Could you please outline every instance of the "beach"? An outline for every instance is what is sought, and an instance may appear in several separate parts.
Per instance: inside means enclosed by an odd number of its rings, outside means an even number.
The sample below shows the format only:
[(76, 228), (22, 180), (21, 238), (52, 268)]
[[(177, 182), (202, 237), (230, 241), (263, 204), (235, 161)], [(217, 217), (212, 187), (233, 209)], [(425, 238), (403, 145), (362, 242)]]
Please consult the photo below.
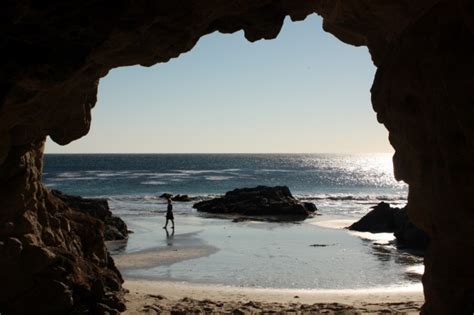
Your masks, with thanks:
[[(301, 314), (316, 313), (341, 314), (366, 314), (393, 313), (414, 314), (418, 313), (424, 301), (421, 283), (404, 286), (383, 286), (352, 289), (320, 289), (253, 287), (219, 284), (212, 281), (205, 283), (190, 277), (186, 282), (173, 277), (173, 265), (186, 264), (207, 266), (201, 259), (211, 259), (220, 249), (208, 244), (191, 233), (175, 233), (172, 241), (164, 236), (166, 242), (163, 246), (114, 255), (115, 262), (124, 275), (125, 281), (124, 286), (128, 291), (126, 296), (127, 314), (190, 313), (214, 313), (249, 314), (269, 312)], [(349, 233), (341, 228), (351, 221), (345, 220), (329, 220), (308, 224), (308, 228), (321, 227), (338, 232)], [(158, 277), (157, 273), (149, 270), (166, 269), (169, 277)], [(376, 234), (372, 234), (373, 241), (382, 241), (388, 234), (384, 232), (379, 239)], [(275, 268), (271, 275), (276, 279), (283, 275), (278, 273), (279, 268)], [(371, 235), (350, 234), (352, 238), (357, 239)], [(218, 220), (218, 222), (228, 226), (231, 221)], [(336, 281), (337, 275), (330, 276)]]
[(124, 314), (135, 314), (140, 313), (153, 314), (163, 312), (201, 313), (205, 312), (250, 314), (261, 312), (291, 312), (296, 315), (298, 311), (303, 313), (318, 312), (336, 313), (340, 314), (371, 313), (377, 314), (383, 312), (413, 314), (417, 314), (424, 300), (422, 292), (418, 290), (395, 291), (371, 290), (311, 290), (271, 289), (239, 288), (214, 285), (202, 285), (178, 282), (135, 280), (127, 280), (123, 286), (130, 291), (126, 296), (127, 310)]
[[(84, 155), (71, 157), (51, 156), (46, 165), (45, 182), (51, 187), (88, 197), (101, 197), (107, 200), (113, 214), (122, 218), (132, 232), (126, 240), (108, 242), (108, 247), (125, 281), (127, 308), (126, 314), (149, 313), (255, 313), (262, 312), (345, 313), (417, 312), (423, 302), (421, 275), (423, 271), (423, 258), (396, 247), (392, 233), (374, 233), (349, 231), (345, 228), (363, 216), (382, 200), (400, 208), (406, 204), (406, 187), (394, 181), (387, 165), (391, 156), (378, 155)], [(315, 205), (318, 209), (315, 214), (303, 220), (275, 222), (249, 218), (243, 220), (200, 212), (193, 208), (195, 202), (214, 198), (238, 187), (261, 185), (287, 185), (298, 200)], [(158, 196), (166, 192), (188, 194), (193, 201), (173, 202), (176, 229), (163, 229), (167, 202)]]

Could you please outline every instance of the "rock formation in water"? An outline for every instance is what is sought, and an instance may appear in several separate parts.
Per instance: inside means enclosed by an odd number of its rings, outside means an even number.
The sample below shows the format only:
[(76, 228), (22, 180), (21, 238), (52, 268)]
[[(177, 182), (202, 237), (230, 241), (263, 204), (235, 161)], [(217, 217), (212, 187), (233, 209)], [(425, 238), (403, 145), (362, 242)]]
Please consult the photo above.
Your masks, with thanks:
[(406, 207), (401, 209), (399, 208), (392, 208), (389, 203), (382, 202), (377, 205), (369, 212), (358, 221), (349, 226), (348, 229), (356, 231), (376, 233), (387, 232), (394, 233), (399, 247), (425, 250), (429, 243), (429, 238), (427, 234), (418, 228), (409, 220)]
[(128, 231), (126, 223), (120, 218), (113, 215), (109, 208), (107, 199), (101, 198), (85, 198), (78, 196), (67, 195), (57, 190), (51, 190), (52, 194), (62, 200), (66, 205), (72, 209), (89, 215), (101, 221), (104, 225), (104, 237), (105, 241), (120, 240), (128, 239)]
[(159, 197), (165, 199), (171, 199), (172, 201), (181, 202), (189, 202), (196, 199), (185, 194), (178, 194), (173, 196), (173, 194), (169, 193), (164, 193), (159, 196)]
[(288, 187), (284, 186), (277, 186), (273, 187), (263, 186), (259, 186), (252, 188), (245, 188), (237, 189), (227, 192), (224, 196), (199, 202), (193, 205), (198, 211), (217, 214), (225, 214), (249, 216), (271, 216), (286, 217), (287, 220), (303, 220), (313, 213), (317, 210), (314, 204), (306, 202), (300, 202), (293, 197)]
[(471, 234), (474, 229), (474, 207), (471, 201), (474, 189), (474, 88), (474, 3), (470, 0), (387, 0), (322, 0), (134, 1), (107, 2), (100, 0), (35, 2), (20, 0), (0, 3), (2, 64), (0, 77), (0, 283), (10, 283), (0, 289), (0, 313), (40, 307), (53, 311), (115, 308), (111, 295), (120, 296), (120, 276), (104, 248), (101, 223), (72, 210), (41, 185), (41, 177), (44, 139), (49, 136), (57, 143), (64, 145), (87, 134), (91, 119), (91, 109), (96, 101), (98, 81), (112, 68), (138, 64), (149, 66), (174, 58), (191, 49), (200, 37), (215, 31), (227, 33), (243, 30), (248, 41), (277, 37), (285, 16), (298, 20), (315, 11), (324, 17), (323, 28), (348, 44), (368, 47), (377, 70), (372, 90), (372, 101), (378, 120), (388, 129), (390, 142), (395, 150), (394, 161), (395, 177), (409, 184), (408, 213), (412, 221), (430, 235), (431, 242), (426, 254), (423, 280), (426, 303), (422, 311), (428, 314), (465, 314), (474, 312), (474, 242)]

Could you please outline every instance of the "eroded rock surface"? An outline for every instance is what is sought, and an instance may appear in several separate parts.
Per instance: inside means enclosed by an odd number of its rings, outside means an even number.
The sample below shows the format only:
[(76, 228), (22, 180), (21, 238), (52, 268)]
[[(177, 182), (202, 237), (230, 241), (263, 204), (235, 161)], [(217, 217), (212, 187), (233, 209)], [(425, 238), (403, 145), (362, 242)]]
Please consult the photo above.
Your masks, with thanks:
[(103, 314), (106, 310), (113, 315), (124, 309), (122, 283), (122, 278), (104, 245), (103, 235), (104, 227), (102, 222), (89, 215), (71, 209), (60, 199), (51, 194), (41, 183), (42, 158), (44, 141), (39, 141), (30, 145), (16, 147), (11, 150), (4, 164), (0, 166), (0, 181), (2, 188), (0, 192), (1, 213), (0, 230), (0, 310), (1, 314), (30, 314), (34, 313), (55, 314), (66, 314), (71, 312)]
[(155, 1), (121, 1), (111, 4), (102, 0), (36, 2), (20, 0), (2, 2), (0, 6), (2, 66), (0, 70), (0, 274), (0, 283), (9, 283), (8, 291), (3, 285), (0, 292), (0, 312), (29, 307), (36, 309), (38, 304), (59, 312), (68, 307), (99, 307), (109, 293), (120, 292), (120, 277), (104, 250), (101, 224), (72, 211), (41, 186), (41, 145), (48, 134), (58, 144), (66, 144), (87, 134), (91, 119), (90, 111), (96, 101), (98, 81), (112, 68), (137, 64), (148, 66), (174, 58), (192, 48), (200, 37), (215, 31), (230, 33), (243, 29), (248, 40), (269, 39), (277, 36), (286, 15), (297, 21), (315, 11), (324, 17), (324, 28), (346, 43), (367, 46), (378, 69), (372, 89), (372, 101), (378, 120), (389, 130), (389, 139), (395, 150), (394, 161), (395, 177), (409, 184), (408, 214), (411, 220), (430, 235), (431, 243), (425, 258), (426, 267), (423, 279), (426, 301), (423, 312), (433, 314), (472, 314), (474, 310), (474, 243), (472, 235), (474, 228), (474, 207), (471, 201), (474, 190), (474, 34), (474, 3), (469, 0), (403, 0), (383, 1), (371, 0)]
[(302, 220), (314, 213), (317, 209), (314, 204), (305, 202), (300, 202), (293, 197), (288, 187), (284, 186), (277, 186), (273, 187), (263, 186), (259, 186), (252, 188), (245, 188), (237, 189), (227, 192), (224, 196), (199, 202), (193, 205), (198, 211), (217, 214), (227, 214), (249, 216), (272, 216), (285, 217), (289, 220)]
[(89, 215), (101, 221), (104, 225), (104, 238), (106, 241), (119, 240), (123, 240), (128, 238), (128, 231), (127, 226), (121, 218), (114, 216), (110, 210), (107, 199), (101, 198), (85, 198), (78, 196), (67, 195), (57, 190), (51, 190), (52, 194), (63, 201), (66, 205), (72, 209)]

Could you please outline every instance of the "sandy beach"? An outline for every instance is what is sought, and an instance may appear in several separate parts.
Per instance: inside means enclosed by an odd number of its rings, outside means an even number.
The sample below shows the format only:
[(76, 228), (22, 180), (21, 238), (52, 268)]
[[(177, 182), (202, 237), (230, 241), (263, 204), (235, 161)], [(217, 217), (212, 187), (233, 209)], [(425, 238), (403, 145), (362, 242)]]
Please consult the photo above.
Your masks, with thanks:
[[(403, 281), (396, 285), (391, 281), (389, 285), (370, 283), (375, 271), (396, 267), (392, 261), (402, 264), (404, 274), (415, 273), (419, 277), (418, 264), (414, 264), (408, 258), (388, 247), (384, 252), (377, 252), (386, 233), (373, 234), (353, 233), (343, 229), (352, 221), (336, 219), (311, 221), (304, 225), (285, 225), (251, 222), (232, 224), (224, 220), (205, 218), (206, 230), (202, 230), (201, 218), (181, 217), (179, 229), (176, 234), (138, 229), (142, 226), (149, 227), (138, 220), (137, 231), (128, 243), (110, 243), (111, 248), (127, 244), (128, 250), (116, 250), (113, 257), (125, 280), (127, 308), (125, 314), (193, 314), (197, 313), (216, 314), (251, 314), (268, 313), (313, 314), (377, 314), (384, 313), (415, 314), (419, 312), (424, 300), (421, 283)], [(318, 262), (318, 258), (336, 256), (350, 249), (359, 243), (366, 244), (368, 251), (364, 263), (356, 265), (357, 249), (351, 252), (352, 263), (342, 264), (340, 268), (331, 269), (326, 259)], [(325, 277), (334, 281), (342, 281), (351, 275), (354, 279), (352, 283), (368, 283), (355, 288), (335, 284), (333, 289), (327, 287), (328, 281), (324, 282), (325, 286), (315, 286), (305, 289), (291, 287), (293, 281), (298, 273), (302, 276), (319, 281)], [(302, 270), (277, 267), (279, 258), (270, 258), (277, 253), (288, 255), (288, 263), (296, 263), (292, 260), (304, 257), (315, 266), (302, 274)], [(284, 242), (300, 231), (308, 234), (297, 237), (298, 241), (288, 244)], [(317, 242), (330, 245), (314, 248), (300, 241), (302, 239), (311, 244), (315, 238)], [(370, 259), (375, 259), (369, 278), (360, 277), (369, 267)], [(237, 277), (252, 269), (246, 276), (250, 285), (239, 283)], [(339, 251), (336, 242), (350, 242)], [(274, 242), (278, 247), (266, 252)], [(219, 272), (221, 278), (208, 276)], [(259, 283), (257, 279), (266, 279), (267, 283)], [(281, 286), (268, 286), (273, 281)], [(324, 267), (324, 271), (316, 274), (317, 270)], [(224, 282), (225, 276), (233, 281)], [(230, 277), (223, 270), (234, 274)], [(270, 257), (264, 257), (261, 253), (265, 253)], [(247, 263), (252, 259), (254, 265)], [(159, 222), (152, 222), (153, 227)], [(267, 273), (264, 278), (261, 273)], [(219, 255), (224, 256), (220, 261)]]
[[(342, 289), (290, 289), (256, 288), (162, 280), (148, 280), (125, 277), (124, 287), (129, 291), (126, 296), (127, 306), (126, 314), (188, 314), (192, 313), (225, 314), (289, 313), (294, 314), (369, 314), (390, 313), (413, 314), (418, 313), (424, 300), (421, 285), (417, 287), (401, 288)], [(216, 250), (209, 246), (195, 245), (176, 248), (170, 247), (115, 256), (116, 263), (122, 270), (130, 268), (145, 268), (158, 265), (167, 265), (208, 255)]]
[(356, 290), (307, 290), (240, 288), (226, 286), (164, 281), (126, 280), (124, 287), (130, 291), (126, 296), (127, 304), (127, 311), (123, 314), (136, 314), (143, 313), (147, 314), (168, 313), (216, 313), (239, 314), (272, 313), (313, 314), (317, 313), (338, 314), (368, 314), (389, 313), (417, 314), (423, 302), (423, 293), (419, 290), (395, 290), (386, 291), (382, 289)]

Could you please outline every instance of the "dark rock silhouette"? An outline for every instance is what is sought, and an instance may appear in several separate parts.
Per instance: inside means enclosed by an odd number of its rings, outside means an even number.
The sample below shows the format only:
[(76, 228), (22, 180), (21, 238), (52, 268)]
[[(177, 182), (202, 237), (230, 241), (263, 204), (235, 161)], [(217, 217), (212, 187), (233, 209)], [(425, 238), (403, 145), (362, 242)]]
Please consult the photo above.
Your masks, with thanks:
[(373, 207), (371, 211), (364, 216), (358, 221), (349, 226), (348, 229), (358, 231), (377, 233), (384, 232), (394, 232), (397, 228), (397, 222), (396, 218), (402, 210), (398, 208), (391, 208), (389, 203), (382, 202), (377, 205)]
[[(344, 42), (356, 46), (367, 46), (377, 70), (371, 92), (371, 100), (378, 119), (389, 130), (389, 140), (395, 151), (393, 160), (395, 177), (409, 184), (408, 215), (413, 223), (429, 234), (431, 240), (425, 256), (424, 290), (426, 303), (422, 311), (427, 314), (472, 314), (474, 310), (474, 243), (471, 236), (474, 226), (474, 206), (471, 199), (474, 192), (474, 136), (472, 83), (474, 79), (474, 2), (467, 0), (372, 1), (298, 0), (254, 1), (242, 0), (216, 1), (158, 1), (152, 2), (128, 1), (111, 4), (101, 0), (95, 1), (48, 3), (19, 0), (0, 3), (2, 66), (0, 72), (0, 282), (10, 284), (0, 288), (0, 312), (19, 312), (23, 310), (60, 312), (97, 309), (115, 292), (120, 295), (120, 285), (105, 285), (104, 277), (119, 277), (106, 255), (100, 224), (69, 208), (40, 184), (44, 143), (47, 136), (62, 146), (87, 134), (91, 124), (91, 110), (96, 102), (98, 81), (114, 68), (139, 64), (149, 66), (175, 58), (191, 49), (202, 36), (214, 32), (231, 33), (242, 30), (249, 41), (276, 38), (286, 16), (299, 21), (315, 11), (324, 18), (323, 28)], [(41, 271), (28, 263), (21, 264), (23, 252), (32, 260), (48, 257), (47, 250), (69, 265), (42, 264)], [(58, 302), (50, 302), (51, 291)]]
[(106, 241), (115, 240), (123, 240), (128, 238), (128, 230), (124, 221), (120, 218), (113, 215), (109, 208), (108, 201), (102, 198), (85, 198), (78, 196), (67, 195), (57, 190), (51, 190), (52, 194), (60, 199), (68, 206), (72, 209), (90, 215), (104, 223), (104, 236)]
[(159, 198), (168, 199), (173, 197), (173, 194), (169, 193), (164, 193), (160, 195)]
[(357, 231), (377, 233), (386, 232), (394, 233), (399, 246), (414, 249), (426, 249), (429, 243), (429, 238), (427, 234), (412, 224), (408, 216), (406, 208), (392, 208), (389, 203), (382, 202), (372, 208), (372, 210), (359, 220), (348, 227), (348, 229)]
[(238, 214), (248, 216), (288, 216), (288, 220), (295, 219), (304, 219), (316, 211), (316, 207), (313, 203), (300, 202), (293, 197), (288, 187), (284, 186), (269, 187), (265, 186), (259, 186), (252, 188), (245, 188), (237, 189), (227, 192), (225, 196), (199, 202), (192, 206), (199, 211), (217, 214)]
[(187, 195), (183, 195), (179, 194), (172, 197), (173, 202), (174, 201), (183, 202), (188, 202), (193, 200), (194, 199), (190, 197)]
[(164, 193), (158, 197), (165, 199), (171, 199), (172, 201), (181, 202), (188, 202), (194, 200), (194, 198), (189, 196), (185, 194), (181, 195), (181, 194), (174, 195), (170, 193)]

